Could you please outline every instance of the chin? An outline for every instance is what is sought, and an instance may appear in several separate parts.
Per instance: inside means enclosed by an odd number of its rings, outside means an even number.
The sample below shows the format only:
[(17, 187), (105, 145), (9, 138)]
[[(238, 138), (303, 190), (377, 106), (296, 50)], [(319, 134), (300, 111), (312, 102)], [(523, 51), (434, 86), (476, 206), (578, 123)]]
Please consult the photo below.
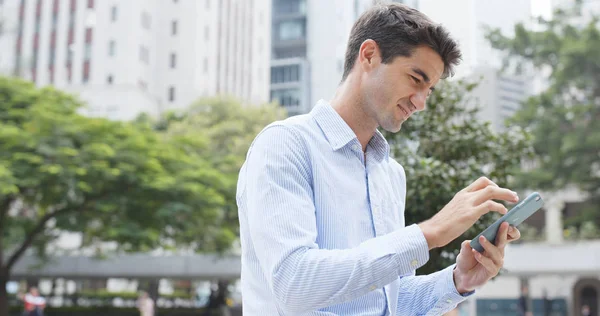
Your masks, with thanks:
[(404, 122), (400, 122), (400, 123), (392, 125), (393, 124), (381, 125), (382, 129), (383, 129), (388, 132), (395, 133), (399, 132), (401, 130), (402, 124)]

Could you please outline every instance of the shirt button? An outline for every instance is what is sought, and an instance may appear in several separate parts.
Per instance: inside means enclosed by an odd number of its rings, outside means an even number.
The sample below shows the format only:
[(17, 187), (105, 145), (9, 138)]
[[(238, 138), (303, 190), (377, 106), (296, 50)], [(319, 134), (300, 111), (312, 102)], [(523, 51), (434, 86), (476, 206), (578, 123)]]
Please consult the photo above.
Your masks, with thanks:
[(418, 265), (418, 261), (415, 259), (414, 258), (411, 262), (411, 266), (416, 267)]
[(375, 285), (371, 285), (373, 286), (370, 286), (370, 290), (372, 291), (376, 289), (377, 287)]
[(357, 151), (361, 150), (360, 146), (357, 144), (355, 144), (352, 146), (353, 150)]
[(449, 299), (445, 302), (450, 303), (452, 303), (452, 301), (453, 300)]

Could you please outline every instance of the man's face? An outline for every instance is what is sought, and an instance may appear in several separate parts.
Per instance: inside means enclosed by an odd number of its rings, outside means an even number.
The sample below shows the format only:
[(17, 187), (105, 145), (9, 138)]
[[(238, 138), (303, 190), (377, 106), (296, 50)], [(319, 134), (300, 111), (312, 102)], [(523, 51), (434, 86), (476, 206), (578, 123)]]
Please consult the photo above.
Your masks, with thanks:
[(30, 291), (33, 296), (38, 296), (39, 294), (39, 292), (37, 288), (31, 288), (31, 290)]
[[(370, 64), (365, 65), (365, 59), (361, 68), (363, 72), (363, 82), (362, 93), (364, 97), (365, 109), (368, 115), (376, 120), (377, 125), (390, 132), (398, 132), (402, 124), (415, 112), (424, 110), (426, 106), (426, 100), (444, 72), (444, 65), (440, 56), (431, 48), (424, 46), (416, 48), (410, 57), (397, 56), (392, 62), (387, 64), (381, 63), (380, 53), (378, 48), (373, 41), (374, 48)], [(368, 54), (368, 49), (360, 54)]]

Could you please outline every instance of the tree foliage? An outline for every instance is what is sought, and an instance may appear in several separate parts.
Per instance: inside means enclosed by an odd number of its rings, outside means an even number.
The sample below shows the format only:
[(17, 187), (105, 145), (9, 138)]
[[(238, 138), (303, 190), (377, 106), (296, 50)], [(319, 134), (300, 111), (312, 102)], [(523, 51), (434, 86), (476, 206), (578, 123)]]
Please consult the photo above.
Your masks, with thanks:
[(539, 29), (533, 30), (521, 24), (516, 25), (514, 38), (505, 36), (498, 30), (491, 30), (487, 36), (494, 47), (504, 52), (508, 60), (516, 60), (518, 65), (531, 65), (537, 71), (548, 74), (546, 90), (528, 100), (510, 122), (532, 131), (536, 156), (532, 169), (518, 174), (521, 186), (535, 187), (547, 190), (559, 190), (572, 185), (591, 195), (590, 208), (583, 212), (589, 215), (581, 218), (581, 223), (592, 218), (600, 225), (597, 206), (600, 199), (600, 56), (600, 31), (597, 17), (592, 17), (588, 20), (580, 16), (582, 10), (581, 1), (576, 1), (574, 7), (555, 11), (552, 20), (539, 19)]
[(185, 150), (203, 157), (211, 166), (222, 174), (222, 185), (219, 191), (225, 198), (225, 203), (220, 214), (219, 223), (208, 236), (218, 236), (216, 240), (219, 245), (228, 246), (239, 237), (239, 223), (237, 218), (236, 189), (239, 171), (245, 159), (246, 152), (255, 136), (268, 124), (286, 116), (284, 109), (275, 104), (249, 105), (230, 97), (201, 98), (184, 111), (168, 113), (161, 119), (150, 124), (167, 139), (183, 145)]
[[(512, 173), (519, 167), (522, 160), (532, 153), (528, 134), (521, 127), (497, 134), (491, 131), (490, 122), (481, 122), (476, 116), (479, 109), (467, 96), (476, 85), (461, 81), (453, 82), (449, 81), (441, 84), (432, 94), (428, 100), (426, 110), (412, 116), (403, 126), (401, 132), (394, 134), (386, 133), (393, 155), (404, 167), (407, 175), (407, 196), (405, 216), (407, 224), (420, 222), (430, 218), (445, 206), (456, 193), (481, 176), (486, 176), (501, 186), (509, 186)], [(494, 214), (487, 214), (462, 236), (444, 247), (430, 251), (430, 261), (417, 272), (423, 274), (440, 270), (453, 263), (463, 240), (472, 239), (498, 217)]]
[[(6, 282), (15, 263), (31, 248), (41, 256), (61, 232), (78, 232), (83, 236), (83, 246), (89, 248), (107, 241), (118, 245), (117, 251), (146, 251), (158, 248), (200, 251), (223, 251), (230, 248), (235, 232), (230, 226), (222, 227), (224, 217), (233, 216), (230, 209), (235, 203), (232, 173), (243, 157), (236, 158), (250, 143), (246, 140), (259, 128), (250, 121), (262, 115), (268, 119), (268, 113), (258, 109), (253, 117), (244, 117), (248, 112), (232, 106), (228, 115), (221, 115), (219, 106), (197, 108), (202, 111), (160, 131), (140, 120), (136, 122), (119, 122), (87, 117), (77, 114), (83, 103), (73, 97), (50, 87), (39, 89), (24, 81), (0, 77), (0, 306), (6, 307)], [(0, 315), (7, 315), (7, 310), (2, 309)], [(226, 121), (235, 117), (239, 121)]]

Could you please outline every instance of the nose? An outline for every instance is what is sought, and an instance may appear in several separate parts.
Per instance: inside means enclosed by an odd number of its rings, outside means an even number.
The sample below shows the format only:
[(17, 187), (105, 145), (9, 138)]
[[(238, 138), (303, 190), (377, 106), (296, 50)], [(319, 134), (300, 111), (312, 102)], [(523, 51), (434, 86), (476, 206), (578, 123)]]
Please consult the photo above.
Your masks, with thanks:
[(417, 92), (411, 96), (410, 100), (417, 109), (417, 111), (421, 111), (425, 109), (426, 102), (427, 96), (427, 92), (425, 91), (419, 91)]

